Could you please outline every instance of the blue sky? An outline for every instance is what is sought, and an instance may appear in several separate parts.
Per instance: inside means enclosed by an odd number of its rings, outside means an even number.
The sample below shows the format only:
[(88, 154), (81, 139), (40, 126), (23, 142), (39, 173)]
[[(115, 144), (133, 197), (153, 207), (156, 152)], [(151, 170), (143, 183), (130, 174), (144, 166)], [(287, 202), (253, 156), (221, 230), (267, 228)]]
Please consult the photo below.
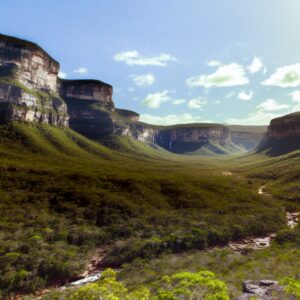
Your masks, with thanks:
[(300, 110), (300, 40), (299, 36), (300, 20), (299, 16), (300, 0), (134, 0), (0, 0), (0, 23), (1, 33), (15, 36), (33, 41), (39, 44), (61, 64), (61, 75), (70, 78), (95, 78), (112, 84), (114, 88), (114, 100), (117, 107), (131, 109), (141, 114), (142, 120), (150, 123), (165, 124), (200, 122), (211, 122), (241, 124), (268, 124), (271, 118), (294, 111)]

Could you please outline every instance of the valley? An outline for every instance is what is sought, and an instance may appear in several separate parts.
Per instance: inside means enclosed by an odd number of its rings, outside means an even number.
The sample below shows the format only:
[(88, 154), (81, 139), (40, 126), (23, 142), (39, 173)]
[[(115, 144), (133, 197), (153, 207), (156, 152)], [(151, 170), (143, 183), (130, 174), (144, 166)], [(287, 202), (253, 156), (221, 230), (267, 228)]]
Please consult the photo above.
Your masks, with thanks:
[[(99, 289), (100, 282), (109, 282), (132, 294), (125, 299), (178, 299), (174, 298), (158, 298), (161, 288), (165, 286), (164, 277), (189, 272), (187, 276), (211, 276), (201, 271), (213, 272), (226, 288), (221, 300), (234, 299), (241, 294), (241, 283), (246, 280), (280, 280), (287, 276), (298, 279), (300, 275), (299, 185), (300, 159), (298, 113), (272, 120), (270, 126), (246, 126), (211, 123), (195, 123), (164, 126), (142, 123), (138, 113), (115, 107), (112, 86), (99, 80), (89, 79), (75, 80), (59, 78), (59, 64), (36, 44), (0, 34), (0, 243), (0, 294), (3, 299), (93, 299), (86, 296), (90, 288)], [(131, 295), (141, 289), (148, 297), (135, 298)], [(83, 293), (81, 298), (74, 298), (77, 294)]]

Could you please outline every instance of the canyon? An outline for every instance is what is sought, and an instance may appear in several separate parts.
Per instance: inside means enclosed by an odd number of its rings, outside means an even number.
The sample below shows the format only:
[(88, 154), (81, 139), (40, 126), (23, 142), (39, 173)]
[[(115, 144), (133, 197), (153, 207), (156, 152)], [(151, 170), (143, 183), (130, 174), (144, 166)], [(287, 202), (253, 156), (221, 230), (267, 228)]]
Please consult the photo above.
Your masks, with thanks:
[(205, 152), (222, 154), (255, 148), (263, 136), (263, 132), (241, 131), (237, 128), (233, 132), (228, 126), (220, 124), (189, 124), (170, 126), (156, 126), (140, 122), (138, 113), (124, 109), (115, 108), (113, 97), (113, 86), (99, 80), (66, 80), (58, 77), (60, 65), (45, 51), (35, 43), (4, 35), (0, 35), (0, 122), (21, 121), (37, 122), (69, 127), (89, 138), (96, 140), (100, 140), (118, 136), (128, 136), (145, 143), (154, 143), (170, 151), (178, 153), (197, 153), (198, 149), (205, 148)]

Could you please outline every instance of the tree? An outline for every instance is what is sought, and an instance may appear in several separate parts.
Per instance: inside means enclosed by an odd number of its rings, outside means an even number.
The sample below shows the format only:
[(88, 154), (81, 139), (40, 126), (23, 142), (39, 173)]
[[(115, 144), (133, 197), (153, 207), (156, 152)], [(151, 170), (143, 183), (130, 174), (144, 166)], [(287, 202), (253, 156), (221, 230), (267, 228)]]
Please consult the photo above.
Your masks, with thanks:
[(294, 300), (300, 300), (300, 281), (294, 280), (296, 279), (288, 278), (289, 277), (285, 278), (280, 282), (285, 286), (285, 293), (289, 296)]
[(197, 273), (183, 272), (169, 276), (165, 276), (163, 279), (165, 287), (159, 290), (157, 299), (160, 300), (202, 300), (229, 300), (229, 297), (227, 293), (227, 288), (225, 284), (221, 281), (215, 278), (215, 275), (211, 272), (205, 271), (201, 271)]

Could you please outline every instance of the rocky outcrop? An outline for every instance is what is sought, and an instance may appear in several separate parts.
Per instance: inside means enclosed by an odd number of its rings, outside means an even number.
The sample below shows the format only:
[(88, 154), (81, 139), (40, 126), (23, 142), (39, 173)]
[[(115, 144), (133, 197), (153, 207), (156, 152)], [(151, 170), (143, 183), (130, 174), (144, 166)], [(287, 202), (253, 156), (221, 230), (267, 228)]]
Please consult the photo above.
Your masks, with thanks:
[(57, 76), (59, 69), (59, 64), (37, 45), (33, 43), (4, 35), (0, 35), (0, 117), (2, 122), (8, 120), (31, 121), (66, 126), (68, 125), (68, 118), (66, 106), (63, 100), (58, 96), (58, 81)]
[(250, 281), (245, 281), (243, 284), (243, 294), (237, 298), (235, 299), (238, 300), (249, 300), (253, 299), (262, 300), (272, 300), (293, 299), (284, 295), (284, 287), (280, 285), (277, 281), (267, 280), (254, 281), (248, 280)]
[(114, 104), (112, 98), (113, 91), (113, 87), (108, 84), (98, 80), (66, 80), (60, 79), (60, 96), (67, 100), (70, 105), (74, 106), (81, 102), (90, 104), (94, 103), (110, 111), (114, 111)]

